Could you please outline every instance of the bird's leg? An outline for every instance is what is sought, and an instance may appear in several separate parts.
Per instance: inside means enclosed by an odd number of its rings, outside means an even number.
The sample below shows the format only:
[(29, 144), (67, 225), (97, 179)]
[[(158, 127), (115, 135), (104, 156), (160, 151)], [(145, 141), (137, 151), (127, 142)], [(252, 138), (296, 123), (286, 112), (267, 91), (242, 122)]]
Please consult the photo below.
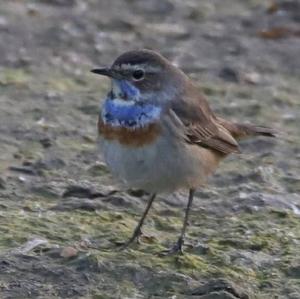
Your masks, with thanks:
[(181, 233), (176, 243), (169, 249), (162, 252), (162, 255), (168, 255), (176, 253), (181, 253), (182, 255), (183, 251), (182, 248), (184, 243), (186, 228), (187, 227), (189, 214), (192, 204), (195, 191), (194, 189), (190, 189), (189, 194), (188, 202), (186, 210), (183, 224), (182, 228)]
[(154, 194), (150, 195), (146, 208), (141, 218), (132, 235), (128, 241), (124, 243), (121, 247), (121, 249), (123, 249), (127, 248), (130, 244), (136, 240), (138, 240), (139, 237), (142, 233), (141, 228), (148, 213), (154, 200), (156, 196), (155, 192)]

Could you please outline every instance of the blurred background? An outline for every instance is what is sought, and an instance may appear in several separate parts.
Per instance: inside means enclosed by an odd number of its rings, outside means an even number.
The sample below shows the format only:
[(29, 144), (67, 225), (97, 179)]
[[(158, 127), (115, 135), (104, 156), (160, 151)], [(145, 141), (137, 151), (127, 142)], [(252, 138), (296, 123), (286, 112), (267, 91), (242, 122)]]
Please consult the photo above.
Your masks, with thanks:
[[(41, 1), (1, 0), (0, 7), (0, 289), (1, 298), (187, 298), (191, 299), (278, 298), (300, 299), (300, 194), (300, 141), (299, 137), (300, 115), (300, 2), (295, 0), (209, 0), (205, 1), (155, 0), (45, 0)], [(229, 157), (222, 165), (207, 187), (198, 191), (191, 218), (185, 255), (163, 258), (156, 254), (170, 245), (180, 230), (186, 197), (184, 193), (159, 197), (146, 224), (142, 243), (125, 252), (118, 252), (115, 245), (129, 237), (145, 205), (146, 198), (142, 192), (120, 190), (107, 171), (96, 149), (96, 125), (100, 102), (109, 88), (109, 81), (88, 72), (94, 67), (111, 64), (116, 57), (126, 50), (149, 48), (159, 51), (193, 78), (205, 94), (214, 110), (229, 119), (255, 123), (274, 127), (281, 132), (278, 139), (257, 138), (242, 143), (243, 155)]]

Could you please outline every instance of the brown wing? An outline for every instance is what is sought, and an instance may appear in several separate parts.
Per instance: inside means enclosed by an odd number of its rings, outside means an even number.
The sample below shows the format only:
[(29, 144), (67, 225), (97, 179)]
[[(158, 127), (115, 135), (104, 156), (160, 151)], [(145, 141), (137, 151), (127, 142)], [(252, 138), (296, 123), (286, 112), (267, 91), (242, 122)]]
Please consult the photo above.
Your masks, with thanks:
[(234, 138), (238, 140), (253, 136), (260, 136), (258, 135), (269, 137), (275, 137), (279, 133), (273, 128), (271, 128), (263, 126), (259, 126), (250, 124), (236, 123), (226, 120), (220, 117), (217, 117), (217, 122), (227, 129), (231, 134)]
[(193, 85), (184, 95), (172, 102), (170, 112), (173, 118), (177, 118), (177, 122), (183, 123), (186, 140), (190, 143), (209, 148), (224, 154), (236, 153), (240, 152), (238, 144), (228, 130), (218, 122), (214, 114), (205, 99)]

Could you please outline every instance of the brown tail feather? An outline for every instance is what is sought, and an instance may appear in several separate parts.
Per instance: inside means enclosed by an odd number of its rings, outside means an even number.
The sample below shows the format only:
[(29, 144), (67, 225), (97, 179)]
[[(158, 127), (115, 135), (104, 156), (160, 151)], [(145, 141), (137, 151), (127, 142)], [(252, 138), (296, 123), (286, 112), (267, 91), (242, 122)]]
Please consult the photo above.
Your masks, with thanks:
[(224, 119), (217, 117), (217, 121), (231, 133), (234, 138), (238, 139), (242, 139), (253, 136), (259, 136), (259, 135), (263, 136), (272, 137), (276, 137), (276, 130), (274, 129), (262, 126), (257, 126), (249, 124), (245, 124), (233, 123)]

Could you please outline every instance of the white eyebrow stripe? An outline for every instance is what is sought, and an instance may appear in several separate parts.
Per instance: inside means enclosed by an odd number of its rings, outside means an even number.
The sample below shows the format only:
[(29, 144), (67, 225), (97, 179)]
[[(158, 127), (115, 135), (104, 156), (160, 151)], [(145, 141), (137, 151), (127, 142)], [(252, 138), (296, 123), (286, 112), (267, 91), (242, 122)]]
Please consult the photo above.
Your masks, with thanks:
[(115, 71), (116, 70), (123, 70), (127, 71), (127, 70), (131, 71), (139, 69), (147, 70), (145, 71), (149, 72), (154, 72), (152, 73), (158, 72), (160, 71), (160, 67), (150, 66), (146, 64), (120, 64), (122, 65), (114, 66)]

